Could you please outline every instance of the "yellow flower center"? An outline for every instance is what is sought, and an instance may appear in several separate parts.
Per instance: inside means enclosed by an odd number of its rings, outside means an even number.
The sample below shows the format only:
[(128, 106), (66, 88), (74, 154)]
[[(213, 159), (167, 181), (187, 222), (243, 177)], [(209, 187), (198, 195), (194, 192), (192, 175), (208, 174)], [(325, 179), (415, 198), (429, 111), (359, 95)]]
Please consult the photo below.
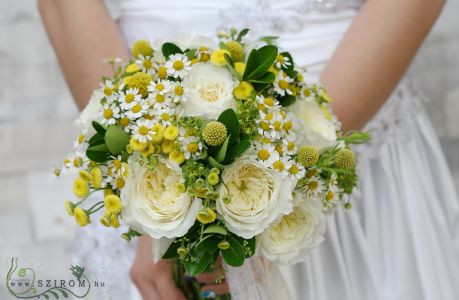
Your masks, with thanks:
[(270, 120), (273, 118), (273, 114), (271, 113), (270, 113), (266, 115), (265, 118), (265, 119), (269, 121)]
[(164, 102), (165, 98), (164, 95), (158, 94), (157, 94), (155, 98), (158, 103), (160, 103)]
[(184, 67), (184, 66), (183, 62), (178, 60), (179, 61), (174, 61), (173, 66), (174, 69), (178, 71), (182, 70)]
[(318, 187), (318, 182), (316, 181), (312, 181), (308, 184), (308, 188), (311, 190), (316, 190)]
[(279, 121), (275, 121), (274, 124), (273, 124), (276, 131), (280, 131), (282, 127), (282, 123)]
[(270, 155), (269, 151), (266, 149), (262, 149), (258, 151), (258, 158), (264, 161), (268, 159)]
[(164, 85), (162, 83), (158, 83), (157, 85), (156, 83), (156, 90), (160, 91), (164, 90)]
[(124, 117), (119, 120), (121, 121), (119, 121), (121, 126), (124, 127), (128, 126), (129, 124), (129, 119), (126, 117)]
[(143, 63), (143, 65), (145, 69), (149, 69), (152, 68), (152, 62), (149, 60), (144, 60)]
[(326, 194), (325, 199), (326, 201), (330, 201), (333, 200), (334, 196), (334, 193), (330, 191), (329, 190)]
[(122, 189), (123, 188), (125, 184), (125, 180), (124, 179), (120, 177), (121, 178), (117, 178), (116, 180), (116, 184), (119, 189)]
[(261, 127), (264, 131), (268, 131), (269, 129), (269, 124), (265, 122), (261, 122), (260, 125), (261, 123)]
[(191, 143), (187, 145), (187, 151), (191, 153), (196, 153), (198, 150), (198, 144), (194, 143)]
[(81, 144), (83, 143), (84, 139), (84, 135), (82, 134), (80, 134), (78, 138), (78, 143)]
[(280, 160), (276, 161), (273, 165), (274, 169), (276, 169), (280, 171), (283, 171), (285, 167), (285, 164)]
[(281, 55), (279, 53), (276, 57), (277, 62), (282, 63), (284, 62), (284, 57)]
[(175, 94), (179, 96), (182, 96), (184, 92), (184, 90), (182, 86), (176, 86), (174, 89)]
[(287, 147), (288, 150), (291, 151), (294, 149), (295, 145), (295, 143), (293, 142), (288, 142)]
[(148, 134), (149, 130), (146, 126), (143, 126), (139, 127), (139, 131), (138, 129), (139, 134), (144, 135), (144, 136)]
[(299, 173), (299, 169), (296, 165), (292, 165), (294, 166), (290, 167), (289, 172), (293, 175), (295, 175)]
[(279, 80), (278, 84), (280, 89), (285, 90), (287, 89), (289, 85), (287, 81), (282, 79), (280, 80)]
[(112, 109), (108, 108), (109, 109), (104, 110), (103, 115), (105, 119), (109, 119), (113, 117), (113, 113)]
[(289, 131), (291, 130), (293, 126), (292, 121), (289, 121), (287, 122), (283, 125), (284, 129), (284, 130)]
[(265, 104), (271, 107), (274, 106), (274, 100), (271, 98), (265, 98), (264, 101)]
[(276, 151), (281, 155), (283, 155), (283, 152), (282, 145), (277, 145), (275, 148)]
[(134, 99), (134, 95), (132, 94), (126, 94), (125, 98), (125, 102), (127, 103), (131, 103)]
[(111, 96), (112, 94), (112, 89), (109, 87), (105, 87), (103, 91), (106, 96)]
[(169, 114), (167, 113), (162, 113), (161, 117), (163, 121), (168, 121), (170, 118)]
[(136, 104), (132, 109), (133, 114), (134, 113), (137, 113), (141, 111), (142, 110), (142, 106), (140, 104)]
[(158, 68), (157, 74), (160, 79), (165, 79), (167, 76), (167, 68), (164, 66), (162, 66)]
[(114, 160), (114, 161), (113, 163), (116, 169), (120, 169), (122, 165), (121, 161), (119, 160)]

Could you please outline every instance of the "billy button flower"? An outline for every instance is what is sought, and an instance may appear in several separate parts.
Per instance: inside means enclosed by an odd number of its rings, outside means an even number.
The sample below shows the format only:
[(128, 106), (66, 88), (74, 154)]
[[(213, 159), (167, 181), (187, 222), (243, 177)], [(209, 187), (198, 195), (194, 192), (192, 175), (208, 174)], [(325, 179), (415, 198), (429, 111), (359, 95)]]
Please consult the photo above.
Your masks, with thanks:
[(297, 156), (297, 161), (301, 164), (306, 168), (314, 166), (318, 161), (320, 156), (318, 151), (316, 147), (312, 146), (303, 146), (303, 147), (299, 149)]
[(67, 212), (70, 216), (74, 216), (74, 211), (76, 206), (75, 205), (73, 202), (67, 200), (67, 201), (64, 202), (65, 208)]
[(349, 169), (349, 170), (354, 168), (356, 161), (355, 153), (351, 150), (347, 148), (343, 148), (345, 149), (341, 149), (336, 153), (335, 158), (335, 163), (337, 167), (344, 169)]
[(239, 100), (244, 100), (250, 97), (252, 94), (254, 90), (254, 88), (252, 84), (248, 82), (244, 81), (241, 81), (238, 86), (234, 88), (233, 93), (234, 97)]
[(180, 166), (185, 160), (185, 156), (184, 152), (177, 150), (172, 150), (169, 154), (169, 158), (170, 160), (175, 162), (179, 164)]
[(102, 182), (102, 171), (99, 167), (95, 167), (90, 170), (91, 177), (92, 175), (91, 184), (92, 184), (94, 188), (101, 188)]
[(112, 194), (113, 195), (107, 195), (104, 200), (104, 205), (107, 212), (111, 214), (119, 214), (121, 211), (121, 202), (120, 198), (116, 195)]
[(215, 211), (210, 208), (206, 207), (204, 207), (197, 212), (197, 216), (196, 216), (199, 222), (203, 223), (201, 224), (206, 224), (214, 222), (216, 218), (216, 214)]
[(230, 41), (226, 43), (226, 46), (234, 62), (235, 61), (236, 62), (243, 61), (244, 57), (244, 49), (242, 45), (238, 42), (236, 41)]
[(208, 123), (207, 123), (205, 127), (202, 132), (203, 139), (205, 143), (211, 146), (218, 146), (222, 145), (225, 141), (227, 137), (227, 131), (226, 126), (222, 123), (218, 121), (212, 121)]
[(88, 182), (83, 179), (80, 177), (78, 177), (74, 182), (73, 187), (73, 191), (74, 193), (77, 197), (82, 198), (88, 195), (89, 193), (89, 187)]
[(207, 180), (209, 184), (214, 185), (218, 184), (219, 180), (219, 177), (217, 173), (212, 173), (212, 172), (207, 176)]
[(164, 154), (168, 154), (172, 152), (173, 149), (174, 151), (175, 142), (167, 139), (164, 139), (161, 144), (161, 150)]
[(136, 138), (132, 137), (131, 136), (130, 143), (131, 144), (129, 144), (132, 150), (137, 151), (142, 151), (147, 147), (147, 143), (145, 141), (144, 143), (137, 140)]
[(76, 207), (74, 210), (74, 216), (77, 223), (82, 227), (87, 225), (91, 222), (90, 219), (90, 218), (86, 211), (84, 210), (80, 207)]
[(87, 182), (91, 182), (92, 180), (92, 176), (88, 171), (84, 170), (80, 170), (79, 173), (78, 172), (80, 178)]
[(223, 49), (218, 49), (211, 53), (210, 61), (215, 65), (218, 66), (222, 66), (226, 65), (226, 61), (224, 55), (226, 54), (230, 55), (232, 54), (228, 51)]
[(160, 144), (164, 138), (165, 128), (162, 124), (158, 123), (152, 127), (152, 131), (154, 132), (151, 137), (152, 137), (152, 140), (153, 144)]
[(173, 125), (169, 125), (165, 130), (164, 135), (164, 139), (169, 140), (167, 141), (172, 141), (176, 139), (178, 137), (179, 133), (179, 128)]
[(154, 51), (153, 50), (150, 44), (147, 40), (142, 39), (135, 42), (134, 43), (132, 47), (132, 53), (135, 58), (138, 58), (140, 54), (144, 56), (152, 56)]

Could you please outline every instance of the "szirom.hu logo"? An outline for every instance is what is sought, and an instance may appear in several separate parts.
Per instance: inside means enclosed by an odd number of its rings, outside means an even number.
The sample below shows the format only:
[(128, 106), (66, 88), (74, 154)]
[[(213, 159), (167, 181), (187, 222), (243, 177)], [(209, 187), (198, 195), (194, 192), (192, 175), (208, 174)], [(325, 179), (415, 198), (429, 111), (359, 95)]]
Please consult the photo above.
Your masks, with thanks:
[(89, 279), (84, 275), (85, 270), (84, 268), (76, 265), (69, 268), (70, 271), (69, 278), (63, 279), (50, 279), (40, 278), (32, 268), (26, 267), (18, 268), (18, 258), (12, 258), (9, 267), (5, 283), (8, 290), (11, 295), (19, 299), (30, 299), (34, 298), (53, 299), (61, 299), (60, 296), (66, 299), (70, 296), (82, 299), (88, 295), (92, 287), (105, 287), (105, 282), (101, 281), (95, 281), (91, 283)]

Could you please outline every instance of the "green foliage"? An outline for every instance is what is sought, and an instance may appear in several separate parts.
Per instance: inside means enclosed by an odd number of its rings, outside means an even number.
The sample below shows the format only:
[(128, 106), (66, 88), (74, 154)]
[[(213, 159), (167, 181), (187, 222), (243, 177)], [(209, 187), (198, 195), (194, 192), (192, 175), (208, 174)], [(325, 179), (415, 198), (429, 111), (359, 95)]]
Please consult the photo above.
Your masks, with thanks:
[(239, 138), (240, 132), (239, 121), (237, 116), (234, 110), (230, 108), (222, 112), (218, 118), (218, 121), (224, 124), (227, 129), (228, 133), (229, 138), (230, 137), (229, 141), (229, 145), (233, 145), (237, 140)]
[(172, 43), (168, 42), (167, 42), (163, 44), (162, 48), (162, 52), (165, 58), (167, 59), (171, 55), (179, 53), (182, 53), (182, 50), (176, 45)]
[(246, 36), (249, 31), (249, 29), (247, 28), (243, 28), (245, 29), (242, 29), (239, 33), (236, 38), (236, 41), (241, 42), (243, 37)]
[(245, 254), (243, 246), (241, 245), (237, 239), (235, 239), (231, 234), (227, 239), (230, 244), (230, 248), (229, 248), (225, 250), (221, 250), (221, 253), (223, 258), (227, 264), (234, 267), (238, 267), (242, 265), (244, 262), (245, 258)]
[(222, 162), (225, 158), (227, 154), (228, 144), (231, 137), (231, 135), (229, 135), (223, 144), (220, 148), (216, 155), (215, 160), (218, 162)]
[(272, 45), (268, 45), (262, 47), (258, 49), (254, 49), (250, 52), (249, 57), (247, 61), (246, 68), (243, 77), (244, 80), (248, 81), (252, 80), (257, 79), (263, 76), (273, 64), (276, 58), (278, 52), (278, 48)]
[(107, 147), (111, 154), (115, 155), (119, 155), (120, 154), (124, 151), (126, 150), (126, 146), (129, 144), (130, 138), (129, 134), (122, 129), (121, 127), (115, 126), (109, 126), (106, 131), (105, 136), (105, 143)]
[(350, 131), (343, 136), (339, 137), (338, 140), (343, 141), (348, 144), (362, 144), (367, 142), (371, 140), (371, 133), (367, 132)]
[(91, 160), (98, 163), (102, 163), (106, 162), (109, 158), (110, 154), (108, 149), (106, 145), (105, 144), (101, 144), (88, 147), (86, 151), (86, 156)]
[(203, 232), (205, 234), (209, 234), (214, 233), (223, 235), (227, 235), (228, 233), (227, 229), (223, 226), (217, 225), (210, 225), (210, 226), (206, 228)]

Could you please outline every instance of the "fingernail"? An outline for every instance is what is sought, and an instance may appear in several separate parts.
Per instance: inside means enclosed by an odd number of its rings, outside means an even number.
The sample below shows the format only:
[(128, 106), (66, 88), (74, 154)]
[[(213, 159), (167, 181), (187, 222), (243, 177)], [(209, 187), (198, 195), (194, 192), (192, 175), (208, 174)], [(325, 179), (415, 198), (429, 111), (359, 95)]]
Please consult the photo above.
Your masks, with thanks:
[(203, 298), (215, 298), (216, 296), (215, 292), (211, 290), (205, 290), (200, 292), (200, 296)]
[(184, 276), (185, 281), (190, 282), (194, 282), (196, 281), (196, 277), (195, 276), (185, 275)]

